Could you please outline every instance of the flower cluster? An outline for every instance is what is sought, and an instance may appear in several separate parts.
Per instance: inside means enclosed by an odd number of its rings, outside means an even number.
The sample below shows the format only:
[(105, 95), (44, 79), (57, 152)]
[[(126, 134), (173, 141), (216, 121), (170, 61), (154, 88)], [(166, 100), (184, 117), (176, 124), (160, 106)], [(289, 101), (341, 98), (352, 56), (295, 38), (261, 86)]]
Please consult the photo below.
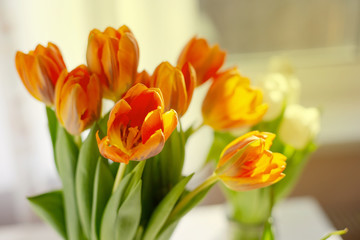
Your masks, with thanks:
[[(167, 233), (182, 216), (204, 197), (209, 188), (220, 179), (228, 188), (238, 191), (244, 191), (266, 187), (284, 178), (285, 156), (269, 151), (275, 135), (270, 133), (254, 131), (236, 139), (225, 147), (213, 175), (191, 192), (185, 191), (185, 186), (192, 176), (181, 176), (187, 138), (196, 131), (192, 127), (185, 131), (178, 124), (190, 105), (197, 87), (206, 82), (210, 85), (202, 106), (203, 125), (208, 125), (216, 131), (223, 131), (245, 127), (253, 127), (261, 121), (268, 107), (262, 100), (262, 92), (251, 85), (249, 79), (240, 74), (237, 68), (223, 69), (226, 53), (217, 46), (210, 46), (205, 39), (193, 37), (181, 52), (176, 65), (166, 62), (160, 63), (152, 74), (138, 70), (139, 48), (135, 36), (126, 25), (117, 29), (109, 27), (102, 32), (96, 28), (89, 33), (86, 55), (87, 65), (81, 65), (68, 72), (59, 49), (55, 44), (49, 43), (47, 47), (39, 45), (27, 54), (18, 51), (15, 61), (18, 73), (26, 88), (35, 98), (45, 103), (49, 112), (54, 111), (58, 120), (50, 124), (58, 129), (50, 129), (60, 177), (63, 182), (64, 205), (66, 226), (55, 226), (65, 238), (76, 239), (107, 239), (120, 239), (119, 236), (130, 236), (125, 239), (133, 239), (136, 233), (139, 239), (167, 239), (161, 233)], [(114, 106), (108, 114), (101, 116), (102, 98), (113, 100)], [(46, 209), (35, 198), (31, 198), (32, 202), (42, 215)], [(82, 142), (81, 133), (91, 127), (92, 129), (86, 139)], [(61, 224), (55, 219), (52, 224)], [(129, 215), (128, 209), (132, 209), (133, 213)]]

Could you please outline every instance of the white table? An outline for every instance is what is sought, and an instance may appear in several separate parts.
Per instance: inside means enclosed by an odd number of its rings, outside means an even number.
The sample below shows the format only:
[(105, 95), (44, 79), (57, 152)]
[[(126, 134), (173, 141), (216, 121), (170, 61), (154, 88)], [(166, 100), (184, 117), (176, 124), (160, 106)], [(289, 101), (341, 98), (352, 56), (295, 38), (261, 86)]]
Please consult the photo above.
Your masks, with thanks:
[[(275, 228), (277, 236), (277, 240), (318, 240), (328, 233), (335, 230), (329, 221), (318, 203), (313, 198), (294, 198), (281, 203), (274, 211), (274, 216)], [(224, 205), (199, 206), (186, 215), (179, 224), (171, 240), (219, 240), (226, 239), (227, 227), (227, 222)], [(39, 224), (32, 224), (8, 226), (0, 227), (0, 240), (37, 240), (42, 239), (59, 240), (61, 239), (48, 225), (37, 223)], [(332, 236), (330, 240), (342, 240), (337, 236)]]

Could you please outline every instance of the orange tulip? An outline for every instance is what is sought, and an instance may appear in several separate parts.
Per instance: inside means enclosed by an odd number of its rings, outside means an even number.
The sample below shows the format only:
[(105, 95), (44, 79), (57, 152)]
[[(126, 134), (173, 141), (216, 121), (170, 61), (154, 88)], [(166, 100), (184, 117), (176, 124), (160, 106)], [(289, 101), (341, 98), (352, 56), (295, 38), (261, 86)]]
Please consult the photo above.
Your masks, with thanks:
[(220, 49), (218, 45), (210, 47), (205, 39), (193, 37), (184, 48), (181, 53), (178, 59), (178, 63), (177, 64), (179, 68), (182, 68), (186, 62), (190, 62), (194, 68), (196, 72), (197, 78), (197, 86), (202, 84), (212, 77), (216, 76), (216, 73), (224, 63), (226, 53)]
[(271, 133), (252, 131), (236, 139), (228, 145), (223, 151), (216, 169), (215, 173), (226, 186), (232, 190), (239, 191), (245, 191), (265, 187), (275, 183), (282, 179), (286, 175), (282, 173), (284, 171), (286, 164), (286, 157), (279, 153), (274, 153), (269, 150), (275, 135)]
[(69, 73), (67, 71), (63, 71), (59, 78), (56, 88), (55, 96), (56, 98), (56, 114), (60, 123), (65, 127), (68, 132), (74, 135), (79, 135), (84, 130), (91, 126), (99, 117), (101, 112), (101, 93), (99, 79), (95, 74), (90, 75), (86, 66), (84, 65), (80, 65)]
[(24, 85), (31, 95), (35, 98), (43, 102), (49, 106), (54, 104), (55, 85), (56, 85), (58, 78), (60, 74), (66, 67), (59, 49), (55, 44), (49, 43), (46, 49), (43, 45), (38, 45), (34, 51), (30, 51), (27, 55), (21, 52), (17, 52), (15, 60), (17, 70), (20, 77)]
[(160, 88), (163, 94), (165, 106), (165, 111), (173, 109), (181, 116), (186, 112), (189, 105), (191, 101), (192, 95), (195, 87), (196, 81), (196, 77), (194, 68), (188, 62), (184, 65), (182, 70), (176, 67), (174, 67), (168, 62), (163, 62), (156, 68), (150, 80), (150, 86)]
[(146, 70), (143, 70), (143, 71), (137, 74), (136, 79), (134, 85), (138, 83), (141, 83), (148, 87), (148, 88), (151, 87), (150, 84), (150, 76)]
[(164, 104), (161, 91), (157, 88), (148, 88), (142, 84), (137, 84), (130, 89), (121, 100), (116, 103), (110, 114), (107, 126), (107, 134), (101, 141), (97, 132), (97, 140), (100, 153), (106, 158), (116, 162), (128, 163), (130, 160), (137, 161), (141, 161), (156, 155), (162, 150), (166, 140), (175, 128), (177, 124), (177, 115), (175, 111), (171, 110), (164, 113)]
[(89, 35), (87, 51), (87, 61), (90, 72), (97, 74), (99, 76), (101, 83), (104, 97), (115, 101), (119, 100), (124, 93), (132, 86), (135, 81), (136, 77), (139, 58), (139, 51), (137, 42), (134, 36), (127, 26), (124, 25), (117, 30), (110, 27), (106, 28), (103, 33), (96, 29), (92, 30)]
[(261, 120), (267, 109), (267, 105), (262, 103), (262, 94), (260, 90), (253, 89), (250, 85), (250, 80), (240, 75), (237, 69), (234, 68), (226, 71), (215, 78), (207, 93), (202, 106), (202, 114), (204, 119), (204, 123), (216, 130), (224, 130), (237, 128), (247, 126), (251, 126), (257, 123)]

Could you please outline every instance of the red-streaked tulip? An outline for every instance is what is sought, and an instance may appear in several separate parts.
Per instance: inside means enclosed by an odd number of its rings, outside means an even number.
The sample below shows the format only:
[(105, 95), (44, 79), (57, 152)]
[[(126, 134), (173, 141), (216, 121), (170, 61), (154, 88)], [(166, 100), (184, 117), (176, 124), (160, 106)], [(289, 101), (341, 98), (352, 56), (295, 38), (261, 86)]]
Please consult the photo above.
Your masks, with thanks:
[(193, 37), (187, 44), (182, 51), (178, 59), (177, 67), (181, 68), (188, 62), (190, 62), (194, 68), (196, 72), (197, 78), (197, 86), (202, 84), (212, 77), (214, 77), (223, 64), (225, 59), (226, 53), (220, 49), (218, 45), (214, 45), (213, 47), (210, 47), (206, 40), (202, 38)]
[(116, 103), (113, 109), (110, 113), (109, 119), (107, 125), (107, 135), (101, 141), (97, 132), (97, 138), (99, 150), (104, 157), (116, 162), (128, 163), (130, 160), (135, 161), (141, 161), (156, 155), (162, 150), (166, 140), (171, 134), (176, 127), (177, 123), (177, 114), (173, 109), (164, 113), (164, 105), (162, 93), (159, 88), (148, 88), (142, 84), (137, 84), (128, 90), (124, 97)]
[(66, 67), (59, 49), (56, 45), (52, 43), (48, 43), (47, 47), (38, 44), (34, 51), (31, 51), (27, 54), (21, 52), (17, 52), (15, 60), (17, 71), (24, 85), (31, 95), (35, 98), (43, 102), (49, 106), (54, 105), (55, 97), (55, 86), (61, 73)]
[(56, 96), (56, 114), (60, 123), (63, 125), (68, 132), (74, 135), (78, 135), (83, 131), (89, 127), (99, 118), (101, 111), (101, 90), (98, 77), (94, 74), (90, 74), (86, 66), (84, 65), (80, 65), (69, 73), (67, 71), (63, 71), (59, 78), (56, 88), (55, 98)]
[(163, 62), (156, 68), (153, 74), (150, 79), (150, 86), (159, 88), (163, 93), (165, 108), (165, 112), (173, 108), (181, 117), (186, 112), (191, 101), (192, 95), (195, 87), (196, 81), (196, 76), (194, 68), (192, 67), (190, 63), (186, 63), (183, 67), (182, 70), (178, 68), (173, 66), (168, 62)]
[(237, 191), (245, 191), (265, 187), (275, 183), (282, 179), (286, 175), (282, 173), (284, 171), (286, 164), (286, 157), (279, 153), (274, 153), (269, 150), (275, 135), (271, 133), (252, 131), (236, 139), (228, 145), (223, 151), (216, 169), (215, 173), (226, 186), (231, 189)]
[(249, 79), (241, 76), (236, 68), (225, 71), (218, 75), (214, 80), (207, 93), (202, 106), (202, 113), (205, 124), (210, 126), (216, 130), (227, 130), (242, 127), (252, 126), (261, 120), (267, 109), (267, 105), (262, 103), (262, 94), (260, 90), (257, 90), (251, 87)]
[(106, 28), (104, 32), (100, 32), (99, 30), (95, 29), (90, 32), (88, 41), (87, 54), (86, 56), (89, 70), (99, 76), (101, 82), (104, 99), (105, 98), (115, 101), (119, 100), (124, 93), (134, 84), (136, 77), (139, 58), (139, 51), (138, 44), (133, 34), (125, 24), (117, 30), (110, 27)]

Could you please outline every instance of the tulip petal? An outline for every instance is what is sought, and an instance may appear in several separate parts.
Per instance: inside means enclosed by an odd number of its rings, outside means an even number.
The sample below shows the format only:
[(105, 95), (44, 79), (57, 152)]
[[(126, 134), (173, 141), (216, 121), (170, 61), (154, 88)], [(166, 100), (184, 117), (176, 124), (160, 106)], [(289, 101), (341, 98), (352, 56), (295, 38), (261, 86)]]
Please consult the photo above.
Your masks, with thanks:
[(136, 161), (140, 161), (154, 156), (161, 152), (165, 143), (165, 137), (162, 131), (159, 129), (151, 136), (145, 144), (140, 143), (138, 146), (133, 149), (133, 153), (130, 158), (132, 160)]
[(127, 164), (129, 161), (129, 156), (116, 147), (112, 146), (109, 144), (109, 140), (107, 136), (105, 137), (101, 140), (100, 139), (97, 132), (96, 136), (97, 140), (97, 143), (99, 148), (99, 152), (100, 152), (102, 156), (115, 162), (121, 162)]
[(165, 140), (167, 140), (170, 136), (171, 134), (175, 129), (177, 125), (178, 121), (178, 116), (176, 112), (172, 109), (169, 111), (165, 112), (162, 116), (164, 124), (164, 132)]
[(143, 122), (141, 130), (142, 141), (143, 145), (156, 131), (160, 129), (161, 130), (164, 132), (164, 128), (162, 116), (162, 109), (159, 108), (155, 110), (148, 113)]
[(184, 76), (187, 94), (187, 100), (186, 107), (185, 111), (186, 111), (191, 102), (193, 93), (196, 86), (196, 72), (194, 68), (191, 64), (192, 63), (187, 62), (182, 68), (182, 72)]

